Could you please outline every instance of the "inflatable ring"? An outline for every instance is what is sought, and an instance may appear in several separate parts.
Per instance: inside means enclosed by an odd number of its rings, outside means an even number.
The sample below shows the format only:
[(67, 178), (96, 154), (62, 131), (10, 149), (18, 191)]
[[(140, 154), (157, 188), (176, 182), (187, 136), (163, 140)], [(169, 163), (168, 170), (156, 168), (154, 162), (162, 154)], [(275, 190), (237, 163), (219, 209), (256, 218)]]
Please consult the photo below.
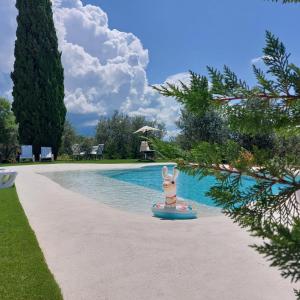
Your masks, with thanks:
[(175, 207), (167, 207), (163, 204), (159, 203), (153, 205), (152, 210), (154, 217), (160, 218), (163, 219), (193, 219), (197, 218), (197, 211), (194, 209), (189, 205), (184, 205), (180, 204)]

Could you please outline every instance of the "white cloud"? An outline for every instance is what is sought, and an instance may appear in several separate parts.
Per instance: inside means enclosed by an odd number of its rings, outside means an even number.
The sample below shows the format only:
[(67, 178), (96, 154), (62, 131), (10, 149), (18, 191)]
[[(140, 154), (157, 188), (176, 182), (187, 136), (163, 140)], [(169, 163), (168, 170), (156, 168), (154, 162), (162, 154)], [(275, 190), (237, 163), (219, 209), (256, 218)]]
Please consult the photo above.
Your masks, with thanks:
[(14, 58), (14, 46), (16, 27), (16, 20), (15, 20), (17, 12), (14, 1), (8, 0), (2, 0), (0, 3), (0, 34), (0, 70), (2, 73), (9, 74), (13, 66)]
[(139, 39), (132, 34), (110, 29), (108, 25), (108, 17), (99, 7), (92, 5), (83, 5), (81, 1), (77, 0), (62, 0), (60, 1), (55, 1), (54, 17), (59, 39), (59, 44), (63, 54), (62, 59), (65, 70), (66, 100), (66, 105), (70, 113), (97, 113), (100, 115), (109, 114), (114, 110), (122, 107), (124, 102), (131, 99), (135, 101), (144, 97), (145, 89), (147, 86), (147, 81), (145, 69), (148, 63), (148, 51), (144, 49)]
[(11, 94), (12, 84), (10, 78), (10, 73), (13, 67), (14, 59), (14, 47), (16, 27), (16, 16), (17, 12), (14, 1), (8, 0), (2, 0), (0, 3), (0, 57), (0, 94), (6, 97), (11, 98)]
[(251, 64), (260, 64), (264, 62), (262, 61), (266, 58), (272, 58), (269, 56), (262, 56), (258, 57), (251, 59)]
[(252, 59), (251, 60), (251, 64), (257, 64), (262, 62), (263, 58), (264, 57), (257, 57)]
[(94, 119), (94, 120), (87, 121), (83, 123), (83, 126), (86, 127), (94, 127), (98, 124), (99, 120), (98, 119)]
[[(62, 60), (65, 72), (65, 86), (66, 94), (65, 101), (69, 114), (78, 115), (85, 115), (85, 120), (80, 126), (90, 126), (95, 123), (95, 115), (108, 115), (117, 109), (132, 115), (140, 114), (152, 119), (156, 119), (165, 123), (170, 130), (175, 130), (174, 122), (179, 117), (180, 105), (173, 99), (161, 96), (148, 85), (146, 70), (149, 61), (148, 50), (144, 48), (141, 42), (134, 34), (119, 31), (109, 27), (108, 16), (100, 7), (92, 5), (83, 5), (82, 0), (53, 0), (54, 19), (59, 41), (59, 46), (62, 52)], [(12, 69), (14, 58), (13, 53), (16, 25), (16, 16), (17, 12), (14, 6), (15, 1), (9, 0), (1, 0), (0, 7), (0, 25), (3, 30), (0, 31), (0, 90), (2, 94), (6, 93), (11, 90), (11, 82), (8, 75)], [(188, 76), (185, 72), (168, 77), (167, 81), (174, 83), (179, 80), (188, 81)]]
[[(161, 95), (151, 87), (147, 86), (145, 90), (143, 101), (135, 102), (130, 100), (124, 103), (124, 110), (128, 112), (129, 115), (143, 115), (153, 120), (157, 120), (165, 123), (168, 130), (168, 135), (171, 136), (171, 132), (175, 133), (175, 128), (174, 124), (179, 119), (181, 106), (175, 99), (170, 97), (166, 97)], [(167, 83), (176, 84), (185, 83), (183, 84), (188, 84), (190, 80), (190, 75), (186, 72), (182, 73), (179, 73), (168, 77), (163, 84)]]

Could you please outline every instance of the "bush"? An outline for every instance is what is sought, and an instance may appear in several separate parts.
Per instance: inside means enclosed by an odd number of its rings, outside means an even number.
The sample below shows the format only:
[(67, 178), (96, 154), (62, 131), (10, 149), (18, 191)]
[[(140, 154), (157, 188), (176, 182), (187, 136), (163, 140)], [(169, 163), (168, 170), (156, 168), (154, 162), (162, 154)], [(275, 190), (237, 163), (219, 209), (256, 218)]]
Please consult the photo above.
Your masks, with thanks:
[(5, 98), (0, 98), (0, 162), (7, 162), (16, 160), (17, 151), (18, 147), (18, 128), (15, 119), (14, 115), (11, 110), (11, 106), (8, 100), (4, 99)]

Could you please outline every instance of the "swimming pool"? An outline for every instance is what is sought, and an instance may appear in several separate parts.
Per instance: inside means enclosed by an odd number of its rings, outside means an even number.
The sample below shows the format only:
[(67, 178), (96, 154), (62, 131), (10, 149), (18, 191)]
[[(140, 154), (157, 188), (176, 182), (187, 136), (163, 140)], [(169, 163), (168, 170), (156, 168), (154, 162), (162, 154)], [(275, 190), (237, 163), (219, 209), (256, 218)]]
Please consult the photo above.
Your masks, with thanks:
[[(132, 169), (90, 171), (79, 171), (57, 172), (45, 173), (46, 176), (64, 187), (116, 208), (134, 212), (147, 214), (151, 215), (151, 209), (153, 202), (164, 202), (164, 195), (162, 189), (162, 177), (161, 175), (162, 165), (158, 165)], [(180, 172), (177, 182), (177, 193), (178, 197), (192, 202), (198, 209), (200, 216), (220, 214), (220, 209), (215, 207), (213, 200), (205, 195), (208, 190), (216, 183), (216, 179), (212, 176), (208, 176), (199, 181), (198, 179)], [(253, 180), (245, 178), (242, 185), (247, 186), (253, 184)], [(169, 166), (169, 173), (170, 171), (173, 166)]]
[[(162, 166), (153, 166), (149, 167), (145, 167), (136, 169), (122, 170), (102, 171), (101, 174), (108, 177), (133, 184), (146, 187), (158, 191), (162, 191)], [(216, 182), (214, 176), (208, 176), (204, 178), (200, 181), (194, 177), (187, 175), (183, 173), (180, 173), (177, 179), (177, 195), (182, 198), (193, 201), (210, 206), (215, 206), (212, 199), (206, 196), (205, 194)], [(173, 166), (169, 166), (169, 173), (172, 173)]]

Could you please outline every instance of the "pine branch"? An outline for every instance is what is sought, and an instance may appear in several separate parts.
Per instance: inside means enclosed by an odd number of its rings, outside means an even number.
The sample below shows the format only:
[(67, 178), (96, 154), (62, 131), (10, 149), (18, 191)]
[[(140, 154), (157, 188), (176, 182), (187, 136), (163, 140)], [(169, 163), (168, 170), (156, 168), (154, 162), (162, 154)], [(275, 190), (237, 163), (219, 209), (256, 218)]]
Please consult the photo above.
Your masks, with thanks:
[[(299, 258), (300, 246), (299, 229), (293, 231), (298, 225), (300, 217), (300, 204), (296, 194), (300, 191), (299, 173), (298, 169), (300, 165), (299, 145), (289, 140), (288, 144), (282, 144), (283, 150), (273, 149), (276, 153), (265, 152), (252, 148), (250, 152), (245, 150), (237, 143), (230, 141), (226, 143), (211, 144), (207, 142), (200, 143), (187, 152), (178, 153), (178, 149), (173, 151), (170, 143), (166, 149), (165, 157), (177, 158), (179, 169), (199, 179), (209, 175), (215, 176), (217, 183), (210, 190), (208, 194), (222, 210), (227, 215), (241, 226), (247, 228), (255, 235), (268, 239), (262, 246), (255, 246), (259, 252), (266, 255), (271, 261), (273, 266), (278, 266), (282, 271), (283, 276), (298, 280), (300, 272)], [(300, 68), (289, 62), (290, 56), (282, 42), (268, 31), (266, 37), (266, 46), (263, 50), (262, 58), (266, 68), (266, 73), (253, 66), (253, 71), (257, 80), (257, 85), (251, 88), (232, 71), (226, 65), (222, 71), (208, 67), (209, 78), (195, 74), (191, 72), (191, 83), (185, 85), (181, 84), (179, 88), (168, 84), (156, 89), (166, 96), (174, 97), (183, 104), (186, 111), (201, 118), (208, 112), (214, 110), (220, 112), (225, 115), (231, 131), (242, 135), (246, 134), (250, 136), (261, 134), (267, 134), (278, 138), (283, 136), (291, 138), (299, 136), (300, 112)], [(244, 184), (247, 177), (252, 179)], [(283, 1), (287, 3), (296, 1)]]
[(273, 184), (285, 184), (289, 185), (294, 184), (296, 188), (300, 188), (300, 183), (295, 183), (297, 182), (292, 180), (288, 180), (284, 177), (275, 177), (267, 173), (268, 172), (265, 173), (263, 169), (261, 169), (261, 173), (259, 172), (257, 167), (252, 167), (247, 170), (239, 170), (235, 167), (228, 164), (210, 164), (212, 165), (197, 163), (189, 163), (185, 165), (181, 164), (183, 163), (181, 160), (180, 167), (181, 167), (185, 169), (189, 167), (195, 169), (197, 168), (202, 170), (203, 169), (210, 169), (215, 171), (224, 172), (241, 176), (243, 175), (250, 176), (255, 179), (264, 180), (265, 180), (272, 183)]
[(300, 0), (270, 0), (268, 1), (276, 2), (280, 2), (284, 4), (291, 3), (300, 3)]
[(261, 245), (253, 245), (252, 247), (256, 249), (259, 253), (265, 256), (271, 262), (271, 266), (279, 267), (281, 273), (284, 278), (290, 277), (292, 282), (297, 282), (300, 278), (300, 263), (299, 265), (300, 257), (300, 219), (296, 219), (293, 228), (288, 228), (282, 225), (272, 224), (266, 226), (262, 230), (262, 232), (258, 232), (258, 236), (263, 235), (267, 240)]
[[(257, 94), (254, 96), (258, 99), (265, 100), (275, 99), (280, 100), (280, 99), (289, 100), (300, 100), (300, 96), (292, 95), (283, 95), (261, 94)], [(226, 102), (237, 100), (247, 100), (249, 96), (245, 95), (239, 95), (241, 96), (229, 97), (215, 97), (214, 100), (219, 101), (228, 101)]]

